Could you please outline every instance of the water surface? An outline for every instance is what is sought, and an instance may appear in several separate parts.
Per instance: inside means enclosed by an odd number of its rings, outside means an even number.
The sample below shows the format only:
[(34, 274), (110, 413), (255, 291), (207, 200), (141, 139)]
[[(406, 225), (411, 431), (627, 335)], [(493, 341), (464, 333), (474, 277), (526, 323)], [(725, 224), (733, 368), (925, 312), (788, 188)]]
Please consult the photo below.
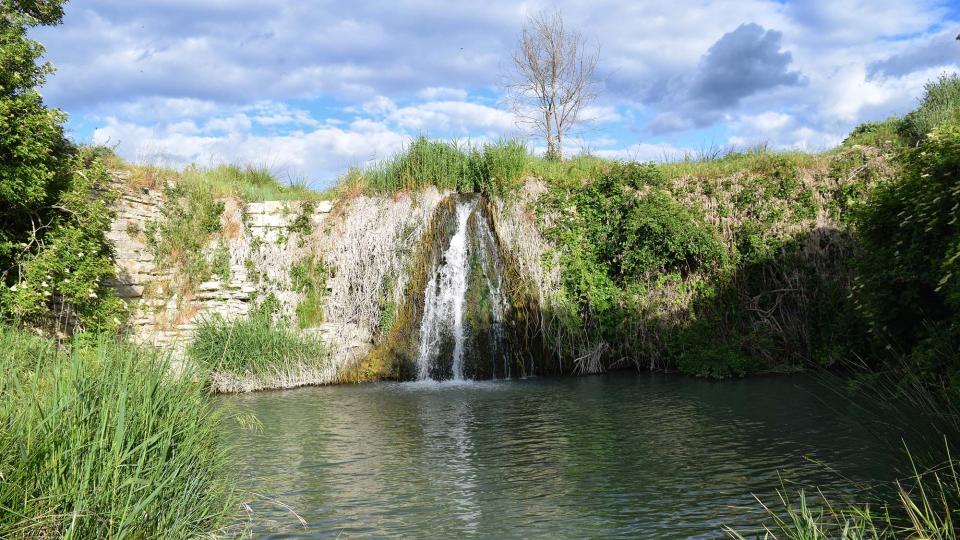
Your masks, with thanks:
[(466, 383), (389, 383), (301, 389), (224, 398), (244, 412), (253, 412), (265, 426), (258, 434), (227, 425), (237, 444), (236, 465), (245, 489), (286, 503), (307, 522), (306, 528), (282, 505), (260, 498), (251, 503), (255, 538), (413, 537), (420, 538), (476, 537), (481, 538), (582, 537), (705, 538), (721, 536), (723, 525), (747, 527), (763, 519), (753, 495), (772, 503), (778, 487), (819, 486), (829, 495), (841, 496), (848, 485), (838, 474), (857, 480), (879, 480), (888, 477), (897, 435), (864, 431), (847, 412), (848, 405), (811, 379), (800, 376), (765, 377), (718, 383), (677, 376), (640, 375)]

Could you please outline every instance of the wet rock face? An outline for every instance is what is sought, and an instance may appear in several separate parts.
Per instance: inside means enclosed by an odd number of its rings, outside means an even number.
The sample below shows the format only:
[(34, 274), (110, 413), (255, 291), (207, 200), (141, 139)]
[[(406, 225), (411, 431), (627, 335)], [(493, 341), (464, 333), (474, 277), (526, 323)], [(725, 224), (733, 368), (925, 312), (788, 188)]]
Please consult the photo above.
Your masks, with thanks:
[(401, 379), (443, 380), (505, 378), (529, 375), (534, 371), (529, 341), (521, 338), (529, 332), (527, 320), (517, 318), (509, 292), (521, 290), (511, 286), (506, 257), (494, 228), (488, 200), (476, 194), (453, 194), (442, 201), (435, 212), (420, 249), (401, 312), (400, 324), (393, 330), (380, 350), (393, 365), (390, 373)]
[[(225, 199), (220, 229), (202, 253), (210, 261), (225, 250), (229, 263), (227, 276), (184, 287), (174, 268), (160, 266), (145, 236), (152, 222), (164, 219), (162, 191), (125, 188), (117, 204), (117, 214), (108, 235), (115, 247), (118, 278), (114, 287), (131, 306), (130, 333), (139, 341), (166, 348), (181, 357), (202, 318), (217, 315), (229, 319), (244, 317), (267, 297), (275, 299), (279, 317), (298, 325), (296, 310), (305, 297), (291, 278), (296, 265), (313, 256), (325, 273), (321, 319), (303, 331), (321, 336), (331, 355), (329, 382), (381, 378), (411, 379), (504, 378), (543, 372), (534, 322), (525, 319), (536, 310), (537, 301), (516, 281), (523, 270), (506, 251), (495, 225), (503, 212), (495, 214), (491, 202), (478, 195), (441, 193), (433, 189), (388, 197), (357, 197), (340, 202), (321, 201), (308, 206), (310, 227), (303, 228), (303, 203), (295, 201), (244, 202)], [(424, 321), (430, 318), (428, 296), (448, 298), (434, 306), (434, 333), (425, 337)]]

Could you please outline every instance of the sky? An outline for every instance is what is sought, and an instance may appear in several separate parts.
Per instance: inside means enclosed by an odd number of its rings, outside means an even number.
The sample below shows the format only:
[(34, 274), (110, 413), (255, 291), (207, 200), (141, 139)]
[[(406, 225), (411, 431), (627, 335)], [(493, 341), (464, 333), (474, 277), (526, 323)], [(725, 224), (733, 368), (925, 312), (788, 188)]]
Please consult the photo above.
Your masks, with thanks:
[(317, 0), (72, 0), (62, 25), (30, 32), (46, 46), (46, 58), (58, 69), (41, 90), (47, 103), (68, 113), (69, 135), (78, 142), (107, 144), (128, 160), (174, 167), (236, 163), (268, 167), (281, 178), (325, 189), (346, 169), (390, 157), (417, 135), (477, 143), (522, 136), (534, 152), (543, 152), (543, 141), (519, 127), (505, 100), (504, 85), (514, 74), (512, 54), (527, 16), (559, 9), (566, 23), (600, 51), (596, 75), (597, 99), (584, 110), (585, 121), (564, 143), (566, 155), (585, 153), (619, 159), (670, 160), (689, 152), (764, 144), (777, 149), (825, 150), (840, 143), (853, 126), (914, 109), (926, 81), (960, 69), (960, 0), (704, 1), (642, 1), (540, 2), (405, 0), (340, 2)]

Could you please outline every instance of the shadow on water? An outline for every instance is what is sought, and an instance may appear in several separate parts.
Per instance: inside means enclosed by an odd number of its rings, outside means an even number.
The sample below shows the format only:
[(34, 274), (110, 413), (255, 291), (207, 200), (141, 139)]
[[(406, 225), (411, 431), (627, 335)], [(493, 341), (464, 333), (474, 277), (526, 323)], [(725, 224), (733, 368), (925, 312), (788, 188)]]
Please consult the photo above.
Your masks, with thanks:
[(236, 468), (247, 489), (274, 497), (292, 506), (309, 524), (304, 530), (287, 510), (266, 502), (253, 503), (256, 538), (361, 536), (462, 537), (508, 538), (613, 536), (654, 538), (715, 537), (723, 525), (752, 526), (762, 519), (753, 494), (769, 500), (783, 481), (788, 487), (819, 486), (829, 495), (842, 496), (850, 484), (836, 473), (861, 481), (886, 481), (895, 455), (876, 438), (896, 438), (898, 434), (870, 432), (843, 411), (849, 406), (808, 376), (765, 377), (717, 383), (677, 376), (642, 374), (559, 379), (541, 378), (459, 383), (413, 382), (315, 388), (224, 398), (243, 412), (255, 413), (265, 427), (258, 434), (227, 425), (237, 444)]

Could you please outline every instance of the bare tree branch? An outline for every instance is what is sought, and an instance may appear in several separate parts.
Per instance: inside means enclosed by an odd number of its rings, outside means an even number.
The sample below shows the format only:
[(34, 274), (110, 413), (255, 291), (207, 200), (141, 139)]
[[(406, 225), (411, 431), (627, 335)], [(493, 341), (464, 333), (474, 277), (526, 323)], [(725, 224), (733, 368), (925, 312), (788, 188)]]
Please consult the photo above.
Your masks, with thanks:
[(513, 54), (516, 77), (507, 87), (510, 103), (519, 124), (544, 137), (549, 157), (562, 158), (563, 137), (579, 122), (582, 109), (596, 98), (594, 75), (600, 49), (589, 49), (585, 40), (579, 32), (567, 28), (559, 11), (540, 13), (529, 18), (522, 31), (519, 43)]

